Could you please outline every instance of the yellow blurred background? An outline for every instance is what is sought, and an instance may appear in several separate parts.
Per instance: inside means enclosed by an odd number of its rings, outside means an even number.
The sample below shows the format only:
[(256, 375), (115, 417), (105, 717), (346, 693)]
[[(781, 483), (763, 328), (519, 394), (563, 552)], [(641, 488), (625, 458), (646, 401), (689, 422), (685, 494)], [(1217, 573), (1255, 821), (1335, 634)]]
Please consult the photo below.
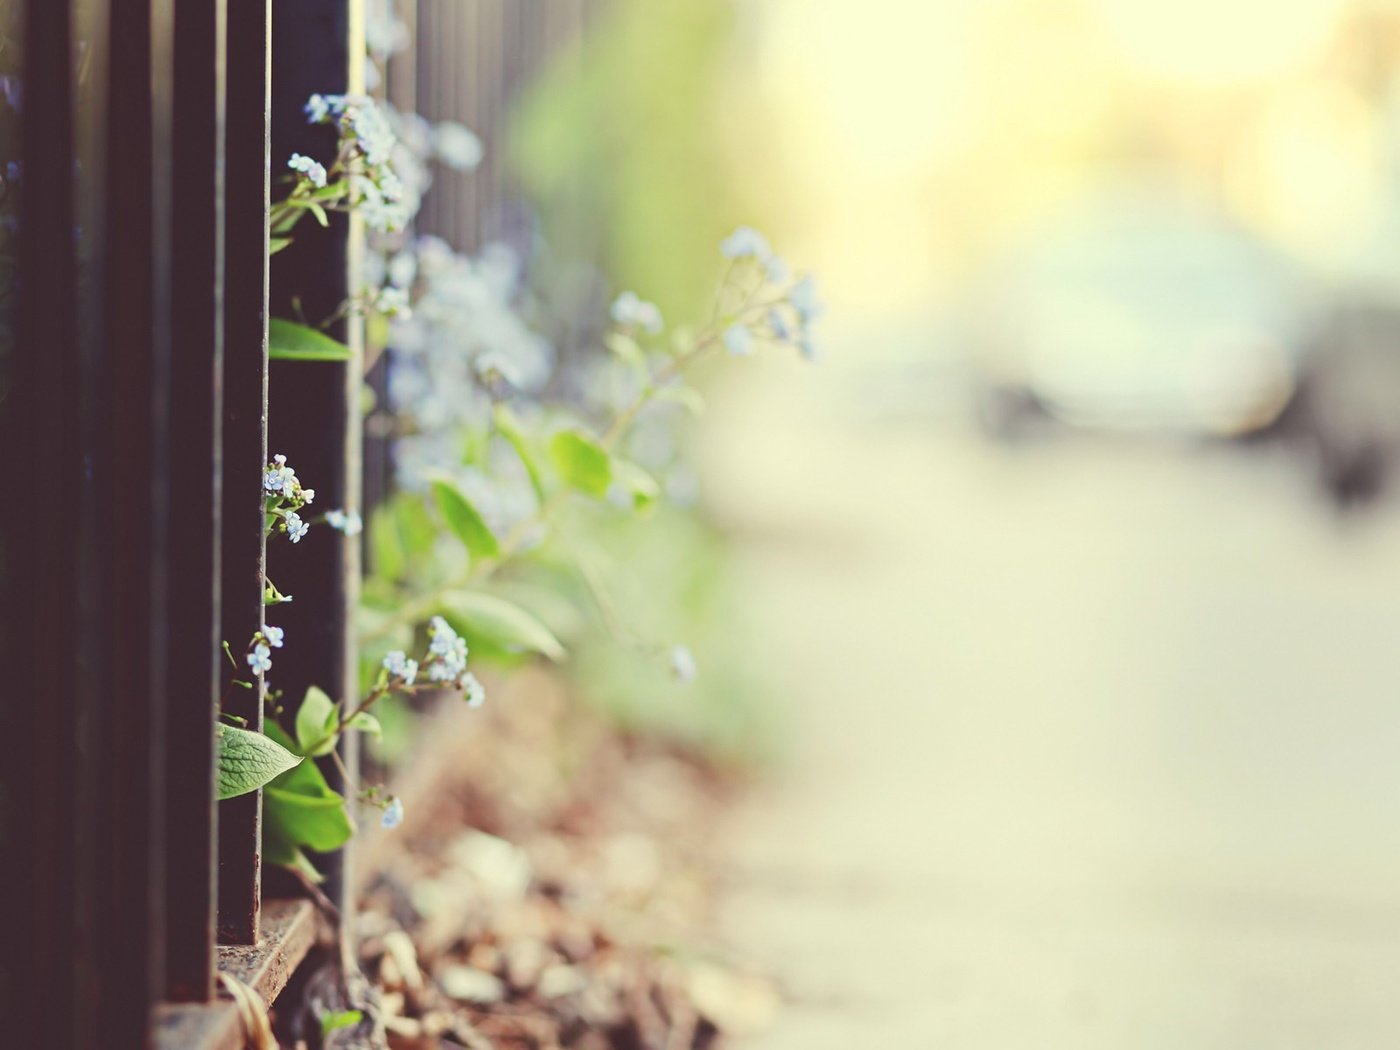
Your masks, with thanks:
[(591, 179), (628, 187), (605, 207), (612, 270), (671, 309), (683, 279), (718, 264), (712, 234), (744, 220), (764, 229), (784, 256), (819, 275), (829, 304), (820, 366), (772, 355), (714, 377), (700, 433), (706, 507), (733, 542), (738, 589), (734, 639), (785, 715), (785, 761), (740, 818), (731, 840), (725, 934), (779, 984), (790, 1006), (752, 1047), (1368, 1048), (1400, 1039), (1400, 692), (1394, 654), (1400, 631), (1400, 522), (1390, 480), (1400, 446), (1400, 4), (1335, 0), (978, 0), (743, 0), (733, 3), (614, 3), (573, 75), (573, 150), (526, 119), (526, 181), (547, 190), (540, 157), (568, 158), (572, 192)]

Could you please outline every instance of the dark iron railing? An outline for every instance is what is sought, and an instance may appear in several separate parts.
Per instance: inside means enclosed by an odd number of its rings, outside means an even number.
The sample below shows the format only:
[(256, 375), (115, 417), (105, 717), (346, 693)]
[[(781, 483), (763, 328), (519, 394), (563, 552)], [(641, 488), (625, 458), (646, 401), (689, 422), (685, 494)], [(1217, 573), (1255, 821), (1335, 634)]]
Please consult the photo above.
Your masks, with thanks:
[[(307, 126), (300, 109), (308, 94), (360, 89), (363, 46), (357, 0), (0, 0), (22, 37), (24, 98), (21, 142), (2, 145), (23, 166), (18, 274), (5, 292), (18, 300), (14, 351), (0, 362), (0, 441), (10, 478), (0, 526), (0, 565), (5, 593), (3, 823), (12, 887), (6, 899), (5, 1029), (43, 1047), (238, 1046), (242, 1037), (230, 1010), (204, 1024), (220, 963), (275, 994), (310, 942), (302, 911), (262, 902), (259, 793), (214, 803), (215, 721), (219, 710), (261, 725), (262, 690), (229, 689), (224, 639), (237, 655), (263, 621), (264, 545), (259, 476), (271, 450), (285, 453), (325, 506), (358, 506), (362, 476), (358, 369), (348, 365), (267, 361), (267, 315), (330, 316), (346, 297), (359, 266), (359, 237), (343, 215), (267, 263), (269, 179), (292, 151), (330, 153), (331, 129)], [(494, 146), (509, 96), (561, 41), (577, 34), (594, 0), (400, 0), (417, 46), (391, 60), (386, 90), (399, 107), (469, 124)], [(271, 577), (298, 601), (275, 608), (290, 648), (272, 678), (290, 706), (312, 682), (345, 697), (357, 687), (351, 624), (359, 577), (359, 544), (327, 529), (292, 550), (274, 546)], [(469, 250), (498, 233), (506, 176), (497, 155), (476, 178), (444, 178), (431, 196), (422, 226)], [(319, 860), (336, 898), (351, 884), (346, 853)], [(387, 488), (387, 450), (371, 443), (369, 488)], [(356, 326), (343, 323), (336, 335), (356, 346)]]

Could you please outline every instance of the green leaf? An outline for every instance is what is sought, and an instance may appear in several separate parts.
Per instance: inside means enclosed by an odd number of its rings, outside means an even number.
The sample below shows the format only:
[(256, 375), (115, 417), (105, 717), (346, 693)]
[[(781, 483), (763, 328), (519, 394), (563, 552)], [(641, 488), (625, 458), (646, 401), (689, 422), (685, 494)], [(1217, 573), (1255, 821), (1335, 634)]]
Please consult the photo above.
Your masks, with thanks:
[(698, 416), (703, 412), (705, 404), (703, 397), (695, 388), (681, 383), (677, 383), (659, 388), (652, 394), (655, 400), (678, 404), (682, 406), (694, 416)]
[(389, 581), (399, 580), (413, 563), (431, 550), (439, 530), (423, 500), (416, 495), (400, 493), (371, 513), (368, 527), (372, 570), (376, 578)]
[(626, 460), (615, 458), (613, 462), (614, 479), (632, 495), (634, 507), (638, 509), (644, 509), (654, 504), (660, 494), (660, 486), (653, 476), (636, 464)]
[(442, 613), (454, 629), (470, 640), (481, 639), (509, 652), (537, 652), (556, 662), (564, 659), (566, 655), (564, 647), (550, 630), (532, 614), (514, 603), (494, 595), (471, 591), (457, 591), (445, 596)]
[(376, 578), (390, 581), (400, 579), (406, 566), (406, 557), (403, 544), (397, 530), (392, 506), (387, 504), (377, 508), (371, 513), (368, 524), (368, 532), (370, 559), (370, 568)]
[(323, 1039), (333, 1031), (354, 1026), (360, 1023), (363, 1018), (363, 1012), (357, 1009), (322, 1014), (320, 1021), (320, 1031)]
[(696, 335), (693, 329), (688, 326), (683, 326), (673, 330), (671, 340), (671, 350), (677, 356), (682, 356), (693, 350), (696, 345)]
[(612, 460), (608, 453), (592, 438), (576, 430), (560, 430), (551, 440), (549, 448), (551, 458), (562, 479), (572, 487), (601, 500), (606, 495), (612, 480)]
[(269, 256), (276, 254), (290, 246), (293, 242), (293, 239), (289, 237), (271, 237), (269, 241)]
[(355, 832), (345, 808), (344, 799), (332, 791), (329, 797), (321, 797), (267, 786), (264, 790), (263, 824), (265, 836), (301, 848), (307, 848), (320, 852), (328, 852), (340, 848)]
[(366, 733), (377, 738), (382, 737), (382, 728), (377, 718), (365, 710), (354, 715), (349, 721), (348, 726), (358, 731)]
[(500, 550), (498, 541), (472, 503), (450, 482), (439, 480), (432, 482), (431, 487), (438, 504), (452, 530), (464, 544), (473, 558), (478, 560), (497, 556)]
[(335, 729), (339, 719), (339, 708), (324, 691), (315, 685), (308, 687), (296, 715), (295, 724), (298, 751), (305, 755), (320, 756), (328, 754), (336, 747)]
[(634, 338), (622, 332), (612, 332), (606, 336), (604, 342), (607, 349), (625, 363), (642, 371), (646, 371), (646, 354)]
[(271, 318), (268, 323), (268, 350), (270, 359), (279, 360), (324, 361), (349, 361), (353, 356), (351, 349), (342, 343), (309, 326), (281, 318)]
[(219, 723), (216, 729), (217, 737), (217, 798), (221, 800), (238, 796), (256, 790), (302, 762), (301, 758), (266, 735)]
[(541, 474), (535, 454), (519, 423), (518, 419), (505, 404), (498, 404), (494, 411), (495, 424), (498, 431), (512, 447), (521, 461), (527, 473), (537, 500), (543, 502), (546, 496)]
[[(337, 849), (353, 835), (354, 827), (346, 810), (344, 798), (330, 788), (318, 766), (312, 760), (304, 762), (282, 774), (264, 788), (264, 857), (277, 863), (296, 866), (296, 853), (305, 848), (321, 852)], [(269, 735), (287, 744), (292, 743), (279, 726), (268, 724)]]

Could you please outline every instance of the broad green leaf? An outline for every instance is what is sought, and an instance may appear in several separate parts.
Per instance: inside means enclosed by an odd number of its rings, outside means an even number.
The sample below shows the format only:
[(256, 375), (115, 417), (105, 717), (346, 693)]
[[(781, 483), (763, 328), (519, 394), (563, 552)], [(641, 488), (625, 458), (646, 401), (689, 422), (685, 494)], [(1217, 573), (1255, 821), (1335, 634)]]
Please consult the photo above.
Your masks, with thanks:
[(430, 552), (438, 536), (438, 527), (428, 509), (425, 500), (418, 496), (406, 493), (395, 496), (391, 501), (396, 529), (409, 559), (417, 559)]
[(495, 424), (498, 431), (512, 447), (521, 461), (527, 473), (537, 500), (542, 502), (545, 498), (545, 491), (535, 453), (524, 433), (517, 418), (505, 404), (498, 404), (494, 411)]
[(280, 839), (292, 845), (322, 852), (338, 849), (354, 834), (354, 828), (345, 809), (344, 799), (332, 792), (330, 797), (322, 797), (283, 790), (273, 786), (264, 788), (263, 826), (265, 837)]
[(439, 480), (432, 482), (431, 487), (437, 502), (451, 529), (467, 548), (472, 558), (479, 560), (496, 556), (500, 550), (498, 541), (472, 503), (450, 482)]
[(376, 578), (383, 580), (397, 580), (403, 575), (407, 559), (403, 543), (398, 532), (392, 504), (385, 504), (376, 508), (369, 517), (368, 526), (370, 569)]
[(350, 348), (320, 331), (303, 324), (280, 318), (271, 318), (268, 323), (268, 351), (270, 359), (279, 360), (324, 361), (348, 361), (354, 356)]
[(509, 652), (536, 651), (554, 661), (562, 661), (566, 655), (564, 647), (549, 629), (532, 614), (514, 603), (494, 595), (471, 591), (457, 591), (445, 596), (442, 613), (455, 630), (469, 639), (482, 639)]
[(295, 724), (298, 751), (305, 755), (320, 756), (330, 753), (336, 746), (335, 730), (339, 717), (338, 707), (324, 691), (313, 685), (308, 688), (296, 715)]
[[(264, 856), (273, 862), (295, 866), (295, 853), (304, 847), (322, 852), (339, 848), (355, 831), (345, 807), (345, 800), (329, 786), (319, 768), (313, 761), (304, 761), (268, 784), (264, 790)], [(270, 736), (289, 745), (291, 741), (279, 726), (269, 723), (267, 730)]]
[(633, 337), (621, 332), (612, 332), (607, 335), (604, 341), (607, 349), (624, 362), (640, 370), (646, 370), (646, 354)]
[(256, 790), (302, 762), (301, 758), (266, 735), (220, 723), (217, 727), (217, 798), (221, 800), (238, 796)]
[(549, 448), (551, 458), (562, 479), (572, 487), (600, 499), (606, 496), (612, 479), (612, 463), (610, 455), (594, 439), (576, 430), (560, 430), (551, 440)]
[(410, 567), (431, 550), (438, 535), (439, 527), (434, 521), (423, 499), (416, 495), (401, 492), (371, 513), (368, 526), (372, 571), (377, 579), (392, 581), (401, 579)]
[(638, 509), (643, 509), (652, 505), (660, 495), (660, 487), (657, 481), (645, 470), (636, 464), (616, 457), (613, 461), (614, 480), (628, 491), (632, 497), (634, 506)]

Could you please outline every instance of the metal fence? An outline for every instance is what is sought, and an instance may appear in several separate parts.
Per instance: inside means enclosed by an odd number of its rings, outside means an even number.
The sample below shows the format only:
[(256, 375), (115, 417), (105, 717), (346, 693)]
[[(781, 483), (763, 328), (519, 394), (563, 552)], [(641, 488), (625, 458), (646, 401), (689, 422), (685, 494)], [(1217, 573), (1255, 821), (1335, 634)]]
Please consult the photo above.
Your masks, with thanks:
[[(307, 126), (300, 109), (308, 94), (359, 90), (364, 66), (360, 0), (3, 0), (9, 54), (19, 56), (23, 117), (1, 160), (20, 163), (18, 241), (4, 299), (13, 305), (14, 341), (0, 364), (0, 442), (10, 471), (0, 548), (5, 593), (3, 835), (15, 879), (7, 896), (6, 1031), (36, 1034), (11, 1045), (64, 1047), (243, 1045), (233, 1009), (215, 1004), (217, 969), (235, 969), (271, 999), (309, 943), (309, 910), (263, 903), (259, 793), (215, 804), (214, 724), (221, 709), (260, 726), (264, 701), (258, 690), (227, 690), (222, 640), (238, 646), (263, 624), (264, 527), (258, 499), (270, 424), (276, 445), (333, 505), (357, 506), (362, 476), (357, 366), (267, 360), (267, 315), (298, 300), (307, 314), (328, 315), (345, 299), (359, 265), (360, 239), (345, 217), (268, 261), (269, 158), (328, 150), (331, 128)], [(494, 142), (510, 98), (529, 72), (580, 31), (590, 0), (400, 0), (417, 44), (391, 60), (386, 89), (399, 106), (465, 122)], [(356, 683), (352, 617), (359, 577), (359, 544), (330, 532), (282, 563), (274, 550), (270, 573), (284, 592), (317, 598), (279, 607), (279, 621), (297, 641), (296, 656), (279, 663), (277, 685), (291, 699), (312, 681), (350, 696)], [(497, 160), (475, 179), (444, 182), (429, 198), (422, 225), (469, 250), (494, 234), (510, 186)], [(345, 855), (326, 859), (332, 890), (349, 885)], [(346, 322), (336, 335), (355, 346), (359, 330)]]

